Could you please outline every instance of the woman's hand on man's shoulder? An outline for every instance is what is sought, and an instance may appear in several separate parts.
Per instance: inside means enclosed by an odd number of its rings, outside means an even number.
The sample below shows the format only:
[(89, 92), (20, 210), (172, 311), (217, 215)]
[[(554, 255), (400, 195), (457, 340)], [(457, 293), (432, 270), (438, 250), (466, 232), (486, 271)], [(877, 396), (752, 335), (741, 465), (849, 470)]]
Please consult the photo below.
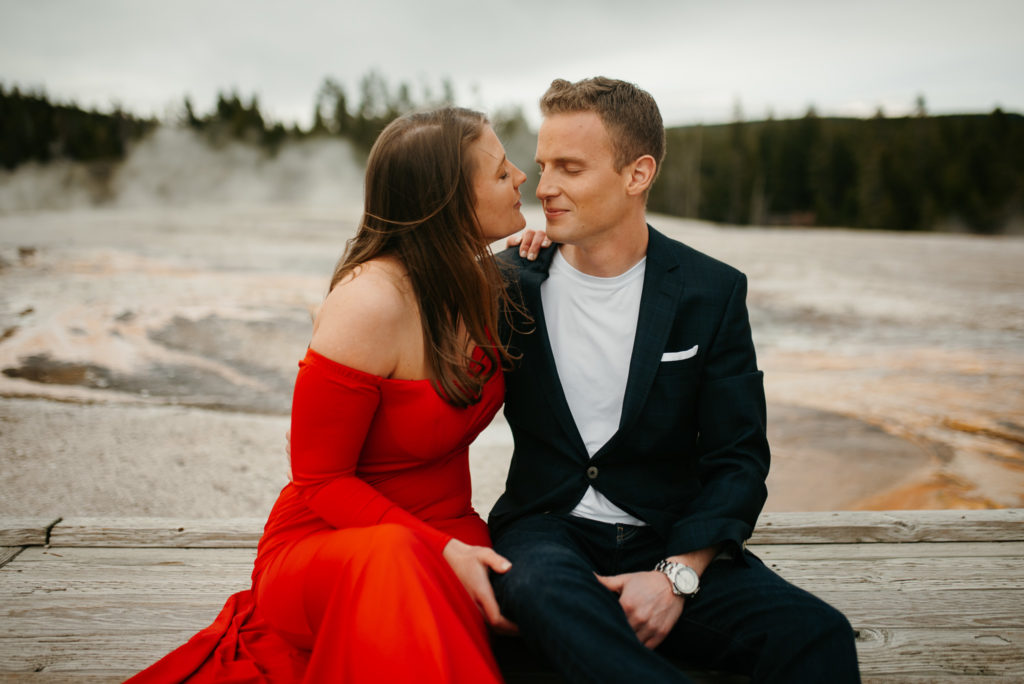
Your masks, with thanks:
[(549, 246), (552, 244), (545, 231), (527, 228), (508, 237), (506, 243), (506, 247), (511, 248), (519, 245), (519, 255), (531, 261), (535, 260), (539, 254), (540, 250)]

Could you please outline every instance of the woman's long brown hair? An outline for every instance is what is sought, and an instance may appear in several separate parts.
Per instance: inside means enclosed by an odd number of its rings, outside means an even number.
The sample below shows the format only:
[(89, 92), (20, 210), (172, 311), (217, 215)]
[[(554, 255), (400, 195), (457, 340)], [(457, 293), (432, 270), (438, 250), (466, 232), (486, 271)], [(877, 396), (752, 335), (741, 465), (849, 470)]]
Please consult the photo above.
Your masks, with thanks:
[[(461, 108), (447, 108), (405, 115), (389, 124), (376, 140), (367, 162), (364, 212), (359, 229), (333, 273), (330, 289), (364, 262), (383, 256), (396, 257), (405, 267), (419, 305), (426, 348), (426, 358), (433, 375), (435, 391), (453, 406), (465, 407), (479, 400), (484, 383), (510, 358), (497, 336), (498, 311), (504, 307), (520, 308), (508, 298), (497, 264), (490, 254), (475, 213), (471, 180), (474, 169), (469, 149), (488, 123), (484, 114)], [(464, 334), (486, 354), (488, 363), (474, 364)]]

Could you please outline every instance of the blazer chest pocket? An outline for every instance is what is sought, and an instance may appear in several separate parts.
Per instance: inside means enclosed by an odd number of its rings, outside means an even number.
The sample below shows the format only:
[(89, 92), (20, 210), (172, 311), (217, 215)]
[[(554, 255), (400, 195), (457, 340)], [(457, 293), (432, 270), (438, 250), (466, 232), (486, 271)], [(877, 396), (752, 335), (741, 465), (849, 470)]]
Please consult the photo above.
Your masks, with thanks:
[(678, 351), (668, 351), (662, 354), (661, 361), (657, 373), (657, 377), (681, 374), (692, 372), (698, 367), (697, 358), (699, 345), (693, 345), (692, 347)]

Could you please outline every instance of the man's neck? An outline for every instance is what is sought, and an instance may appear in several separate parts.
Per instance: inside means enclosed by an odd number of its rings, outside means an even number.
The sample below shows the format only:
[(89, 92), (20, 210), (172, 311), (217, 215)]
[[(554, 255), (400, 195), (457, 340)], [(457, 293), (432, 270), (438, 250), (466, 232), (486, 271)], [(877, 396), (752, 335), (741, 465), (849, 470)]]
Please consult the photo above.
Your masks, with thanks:
[(602, 236), (594, 241), (559, 245), (560, 253), (573, 268), (586, 274), (598, 277), (613, 277), (626, 272), (646, 256), (649, 236), (646, 221), (642, 217), (638, 223), (634, 222), (611, 235)]

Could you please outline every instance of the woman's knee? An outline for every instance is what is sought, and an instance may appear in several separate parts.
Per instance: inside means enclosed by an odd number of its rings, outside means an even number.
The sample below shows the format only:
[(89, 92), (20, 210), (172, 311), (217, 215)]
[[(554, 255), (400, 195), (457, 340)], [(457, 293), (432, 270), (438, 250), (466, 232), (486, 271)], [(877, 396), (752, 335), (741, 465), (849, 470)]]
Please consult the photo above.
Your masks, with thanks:
[(389, 564), (399, 563), (423, 544), (409, 528), (396, 524), (382, 524), (361, 528), (350, 528), (331, 532), (320, 541), (314, 564), (322, 571), (326, 571), (332, 576), (336, 577), (343, 568), (360, 567), (383, 561)]
[(370, 527), (370, 545), (381, 552), (402, 554), (415, 547), (419, 547), (423, 544), (419, 538), (410, 528), (397, 524), (383, 524)]

